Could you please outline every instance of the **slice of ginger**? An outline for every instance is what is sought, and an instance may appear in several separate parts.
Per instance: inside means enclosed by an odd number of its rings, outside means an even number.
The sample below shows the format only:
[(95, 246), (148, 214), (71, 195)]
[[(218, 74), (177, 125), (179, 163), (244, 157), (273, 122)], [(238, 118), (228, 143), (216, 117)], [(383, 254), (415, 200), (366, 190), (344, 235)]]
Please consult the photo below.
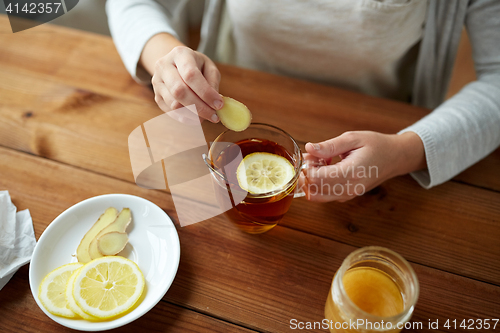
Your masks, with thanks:
[(245, 130), (251, 123), (252, 115), (249, 109), (242, 103), (229, 97), (223, 97), (224, 102), (224, 106), (220, 110), (216, 111), (219, 118), (224, 126), (231, 130), (239, 132)]
[(90, 244), (96, 237), (99, 233), (109, 225), (113, 223), (117, 219), (118, 212), (114, 207), (110, 207), (103, 213), (90, 229), (84, 236), (81, 241), (77, 249), (77, 257), (79, 262), (84, 263), (88, 263), (93, 259), (89, 251)]
[(107, 233), (114, 232), (126, 232), (126, 230), (131, 221), (132, 215), (131, 217), (131, 212), (129, 208), (124, 208), (118, 215), (115, 221), (100, 231), (90, 243), (89, 246), (89, 254), (92, 259), (101, 258), (104, 254), (101, 253), (98, 248), (97, 241), (101, 236)]
[(127, 233), (114, 231), (112, 232), (106, 233), (97, 238), (97, 246), (100, 253), (105, 256), (112, 256), (117, 254), (123, 250), (128, 242), (128, 238)]

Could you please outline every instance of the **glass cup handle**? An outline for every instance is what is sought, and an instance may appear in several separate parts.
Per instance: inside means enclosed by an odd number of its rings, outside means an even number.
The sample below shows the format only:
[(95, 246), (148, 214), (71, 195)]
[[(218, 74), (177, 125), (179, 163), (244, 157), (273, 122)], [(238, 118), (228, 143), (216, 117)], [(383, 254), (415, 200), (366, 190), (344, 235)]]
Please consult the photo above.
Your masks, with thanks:
[[(327, 164), (325, 160), (321, 158), (318, 162), (314, 162), (310, 161), (311, 162), (306, 162), (301, 166), (300, 171), (301, 172), (305, 169), (309, 168), (310, 167), (317, 167), (326, 166)], [(297, 188), (294, 194), (293, 198), (298, 198), (303, 197), (307, 194), (304, 191), (299, 188)]]

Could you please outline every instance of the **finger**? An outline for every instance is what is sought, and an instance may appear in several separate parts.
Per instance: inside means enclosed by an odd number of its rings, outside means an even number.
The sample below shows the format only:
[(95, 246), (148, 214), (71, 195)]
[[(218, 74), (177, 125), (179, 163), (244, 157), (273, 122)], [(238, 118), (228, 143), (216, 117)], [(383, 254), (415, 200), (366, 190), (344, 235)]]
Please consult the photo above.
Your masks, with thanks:
[(168, 113), (171, 109), (170, 108), (164, 100), (162, 96), (158, 94), (155, 94), (155, 101), (160, 109), (164, 112)]
[(167, 112), (173, 110), (172, 105), (173, 102), (175, 101), (168, 90), (163, 81), (161, 81), (161, 83), (154, 82), (153, 84), (153, 88), (155, 93), (155, 100), (160, 107), (160, 104), (164, 104), (167, 106), (166, 111), (162, 108), (163, 111)]
[(321, 162), (324, 160), (320, 158), (317, 158), (309, 154), (305, 153), (303, 156), (304, 161), (302, 173), (306, 176), (308, 175), (309, 170), (312, 170), (320, 166), (325, 164)]
[(318, 163), (321, 158), (315, 156), (308, 153), (303, 153), (302, 155), (305, 163), (309, 162), (312, 163)]
[[(185, 107), (184, 108), (181, 104), (179, 108), (175, 107), (174, 106), (172, 111), (167, 112), (167, 116), (168, 115), (175, 120), (188, 125), (193, 126), (199, 125), (203, 120), (204, 119), (200, 118), (195, 114)], [(172, 103), (175, 105), (176, 102)]]
[[(184, 106), (173, 98), (164, 82), (163, 81), (160, 75), (155, 73), (152, 80), (153, 87), (155, 94), (155, 100), (159, 106), (162, 105), (161, 109), (166, 112), (173, 111)], [(165, 109), (162, 106), (167, 105)]]
[[(200, 66), (193, 57), (182, 56), (175, 59), (175, 65), (180, 76), (190, 89), (210, 107), (216, 110), (222, 108), (223, 104), (222, 98), (218, 92), (209, 83), (199, 68), (206, 66), (206, 63)], [(216, 75), (212, 66), (208, 66), (207, 71), (212, 76)], [(216, 79), (211, 77), (211, 81)]]
[(177, 115), (175, 119), (183, 123), (190, 125), (196, 125), (201, 123), (204, 119), (199, 117), (199, 116), (191, 111), (190, 108), (184, 107), (178, 102), (174, 100), (171, 107), (172, 111), (168, 113), (176, 114)]
[(320, 166), (316, 167), (306, 168), (307, 172), (306, 174), (308, 181), (312, 183), (321, 181), (328, 181), (335, 178), (340, 178), (337, 173), (337, 169), (336, 166)]
[(302, 172), (299, 176), (299, 177), (298, 181), (297, 186), (299, 189), (304, 186), (306, 185), (306, 177)]
[(194, 119), (191, 115), (191, 117), (180, 117), (179, 121), (184, 124), (191, 126), (199, 126), (203, 119), (198, 117), (194, 116)]
[(347, 132), (337, 137), (324, 141), (320, 143), (307, 143), (305, 147), (307, 152), (314, 156), (324, 158), (329, 158), (340, 155), (345, 154), (352, 150), (360, 147), (360, 141), (359, 134), (352, 132)]
[(349, 183), (344, 183), (340, 180), (334, 181), (328, 179), (320, 178), (312, 178), (308, 176), (306, 179), (306, 185), (302, 188), (306, 194), (306, 198), (311, 201), (319, 202), (342, 201), (348, 200), (350, 198), (349, 193)]
[(174, 111), (170, 111), (172, 112), (167, 112), (167, 115), (171, 117), (173, 119), (179, 122), (182, 122), (182, 118), (183, 118), (181, 115)]
[[(187, 85), (183, 80), (173, 65), (171, 68), (165, 69), (162, 74), (163, 80), (168, 91), (168, 95), (166, 92), (162, 92), (162, 94), (171, 96), (172, 98), (183, 106), (196, 105), (196, 114), (202, 118), (207, 119), (213, 122), (218, 122), (219, 120), (214, 110), (198, 97)], [(163, 96), (165, 100), (169, 96)]]
[(162, 98), (165, 105), (167, 105), (169, 109), (169, 111), (175, 111), (180, 115), (184, 117), (188, 117), (192, 119), (198, 119), (198, 116), (194, 113), (188, 108), (187, 108), (172, 97), (168, 90), (164, 85), (162, 89), (158, 89), (158, 91), (162, 91), (161, 93), (164, 97)]
[(366, 168), (358, 163), (356, 159), (345, 159), (337, 163), (320, 167), (314, 168), (309, 169), (307, 175), (312, 179), (317, 179), (325, 181), (323, 182), (336, 183), (340, 183), (345, 184), (346, 182), (355, 181), (361, 178), (363, 178), (366, 173)]
[(164, 99), (161, 92), (159, 90), (163, 84), (163, 83), (159, 77), (159, 75), (155, 74), (153, 76), (151, 81), (155, 95), (154, 99), (160, 109), (164, 112), (170, 112), (169, 105)]
[(173, 119), (181, 123), (191, 126), (196, 126), (200, 124), (200, 120), (199, 118), (194, 116), (190, 117), (187, 117), (180, 113), (176, 112), (178, 110), (174, 110), (167, 113), (167, 115), (171, 117)]
[(162, 91), (162, 94), (166, 96), (164, 99), (159, 93), (155, 93), (155, 100), (160, 108), (165, 112), (171, 117), (176, 120), (182, 123), (190, 125), (196, 125), (201, 123), (204, 119), (199, 117), (188, 108), (184, 106), (177, 101), (173, 99), (168, 91), (164, 85), (156, 88), (155, 91), (159, 92)]
[(209, 59), (207, 59), (202, 69), (202, 72), (207, 81), (210, 86), (214, 88), (217, 92), (219, 91), (219, 87), (221, 76), (219, 71), (215, 63)]
[[(344, 200), (347, 199), (343, 196), (332, 194), (331, 188), (324, 187), (320, 187), (315, 184), (308, 184), (303, 188), (306, 195), (307, 200), (315, 202), (328, 202)], [(341, 192), (343, 187), (339, 185), (334, 189)]]
[(326, 166), (330, 164), (331, 160), (331, 158), (323, 159), (325, 158), (319, 158), (309, 154), (306, 154), (310, 156), (304, 156), (304, 164), (306, 169), (313, 168), (321, 167), (322, 166)]
[[(171, 104), (171, 110), (176, 110), (184, 107), (183, 106), (183, 105), (177, 101), (176, 100), (172, 100), (174, 101)], [(197, 116), (195, 115), (193, 114), (193, 116)], [(190, 112), (191, 114), (193, 113), (191, 112)]]
[(295, 191), (295, 194), (300, 194), (304, 193), (305, 194), (304, 188), (306, 185), (306, 177), (304, 173), (301, 173), (298, 180)]
[[(174, 119), (180, 122), (193, 125), (198, 124), (202, 122), (201, 118), (200, 118), (190, 110), (186, 108), (172, 97), (164, 85), (156, 88), (155, 90), (162, 93), (155, 93), (155, 100), (160, 108), (161, 109)], [(162, 95), (166, 97), (162, 97)]]

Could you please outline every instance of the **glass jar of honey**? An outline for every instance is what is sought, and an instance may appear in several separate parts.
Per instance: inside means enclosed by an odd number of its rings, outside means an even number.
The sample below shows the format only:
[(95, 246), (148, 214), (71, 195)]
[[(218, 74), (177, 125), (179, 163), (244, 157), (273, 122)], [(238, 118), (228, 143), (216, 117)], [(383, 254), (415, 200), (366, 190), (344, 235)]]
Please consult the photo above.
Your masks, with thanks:
[(334, 277), (325, 307), (325, 317), (329, 323), (330, 332), (398, 332), (405, 327), (412, 315), (419, 293), (419, 284), (416, 274), (408, 262), (398, 254), (388, 249), (381, 247), (372, 246), (359, 249), (351, 253), (344, 261)]

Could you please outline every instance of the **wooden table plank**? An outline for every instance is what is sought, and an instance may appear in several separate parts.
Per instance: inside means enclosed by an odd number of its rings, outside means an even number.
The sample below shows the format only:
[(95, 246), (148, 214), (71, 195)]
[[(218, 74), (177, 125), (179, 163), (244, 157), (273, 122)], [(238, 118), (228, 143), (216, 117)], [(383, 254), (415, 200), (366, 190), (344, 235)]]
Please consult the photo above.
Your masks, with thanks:
[[(178, 229), (181, 245), (181, 262), (177, 276), (164, 300), (233, 323), (261, 331), (282, 332), (290, 330), (290, 320), (309, 321), (322, 320), (325, 299), (334, 273), (344, 258), (356, 247), (279, 226), (264, 235), (250, 235), (240, 232), (220, 216), (207, 221)], [(8, 189), (18, 209), (29, 208), (34, 222), (37, 237), (56, 216), (71, 205), (91, 196), (113, 192), (136, 194), (157, 204), (176, 220), (176, 215), (169, 194), (159, 191), (145, 190), (127, 182), (8, 149), (0, 148), (0, 189)], [(421, 284), (421, 294), (413, 320), (427, 323), (428, 318), (437, 318), (443, 322), (449, 318), (492, 318), (498, 315), (500, 308), (500, 287), (459, 276), (413, 263)], [(20, 303), (35, 303), (30, 295), (21, 296)], [(400, 247), (396, 243), (392, 250), (400, 252)], [(33, 308), (26, 313), (28, 317), (33, 313)], [(442, 328), (438, 331), (449, 331)]]
[[(484, 281), (500, 284), (500, 244), (495, 237), (500, 233), (500, 194), (452, 182), (447, 183), (430, 190), (425, 190), (407, 176), (392, 180), (381, 186), (376, 195), (367, 195), (346, 204), (331, 203), (316, 204), (299, 200), (283, 221), (283, 225), (357, 246), (376, 244), (391, 246), (399, 243), (402, 247), (402, 254), (418, 263), (475, 278)], [(52, 81), (31, 73), (18, 76), (16, 71), (0, 66), (0, 74), (10, 82), (10, 88), (0, 88), (0, 145), (6, 146), (128, 181), (133, 182), (127, 143), (129, 133), (138, 125), (160, 114), (156, 107), (84, 91)], [(208, 142), (223, 130), (222, 125), (205, 122), (203, 126)], [(256, 107), (255, 118), (265, 119), (267, 111)], [(362, 108), (372, 118), (376, 118), (376, 110), (369, 106)], [(397, 119), (397, 113), (393, 112), (387, 119)], [(311, 222), (305, 226), (301, 222), (305, 219)], [(287, 130), (301, 131), (298, 126)], [(294, 100), (292, 104), (300, 104), (300, 100)], [(196, 193), (203, 198), (206, 193)], [(340, 99), (346, 95), (339, 92)], [(293, 123), (301, 124), (296, 118)], [(245, 81), (232, 78), (237, 82)]]
[[(64, 327), (48, 318), (37, 305), (33, 299), (29, 285), (28, 273), (29, 265), (24, 265), (15, 275), (12, 279), (0, 292), (0, 311), (2, 315), (0, 322), (0, 332), (74, 332), (74, 330)], [(165, 301), (160, 301), (153, 309), (137, 320), (123, 327), (112, 330), (108, 332), (136, 332), (140, 331), (155, 332), (235, 332), (245, 332), (249, 333), (254, 331), (193, 311), (171, 304)]]
[(399, 253), (408, 259), (422, 264), (476, 279), (500, 285), (500, 243), (498, 239), (500, 232), (500, 193), (490, 191), (466, 185), (450, 182), (431, 190), (426, 190), (417, 185), (409, 175), (391, 180), (362, 196), (345, 203), (318, 203), (306, 202), (302, 199), (292, 205), (290, 210), (281, 223), (284, 226), (325, 237), (355, 246), (377, 245), (392, 248), (398, 248)]
[[(394, 133), (416, 121), (428, 113), (426, 109), (414, 107), (407, 104), (362, 95), (355, 93), (307, 82), (219, 64), (222, 76), (221, 89), (222, 93), (240, 100), (248, 105), (253, 112), (255, 121), (263, 121), (277, 125), (287, 130), (297, 139), (303, 142), (325, 140), (349, 130), (372, 130), (388, 133)], [(143, 114), (145, 104), (156, 110), (155, 115), (161, 113), (155, 105), (151, 89), (136, 84), (126, 71), (111, 40), (104, 36), (46, 24), (31, 30), (11, 35), (6, 16), (0, 15), (0, 45), (9, 45), (0, 48), (0, 89), (10, 86), (1, 71), (9, 68), (19, 75), (28, 78), (32, 74), (38, 74), (41, 80), (53, 80), (72, 87), (89, 91), (93, 94), (109, 96), (138, 103), (137, 112)], [(493, 153), (456, 177), (459, 181), (500, 191), (500, 148)], [(29, 89), (30, 80), (26, 80), (24, 87)], [(307, 122), (305, 127), (303, 117), (307, 117)]]

